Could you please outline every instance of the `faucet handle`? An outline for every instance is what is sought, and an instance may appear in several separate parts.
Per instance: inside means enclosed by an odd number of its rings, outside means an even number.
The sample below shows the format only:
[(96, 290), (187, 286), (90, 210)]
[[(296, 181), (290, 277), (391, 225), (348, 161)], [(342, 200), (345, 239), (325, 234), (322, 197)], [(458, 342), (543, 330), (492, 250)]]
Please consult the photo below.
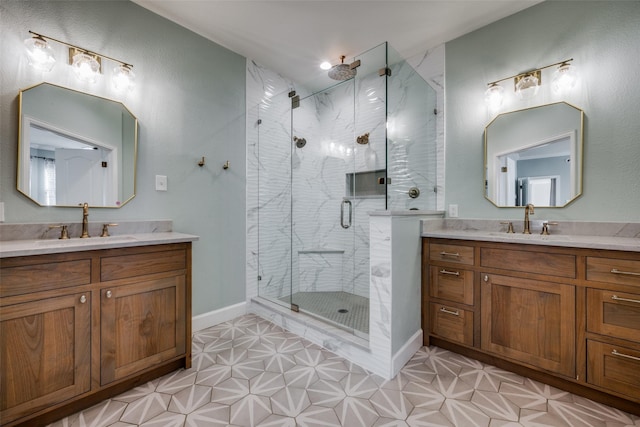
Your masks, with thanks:
[(61, 233), (59, 239), (69, 239), (68, 230), (68, 226), (66, 225), (50, 225), (48, 229), (61, 228)]
[(104, 223), (103, 226), (102, 232), (100, 237), (109, 237), (109, 232), (108, 227), (112, 226), (116, 226), (119, 224), (115, 223)]
[(507, 232), (508, 234), (512, 234), (516, 232), (514, 232), (513, 223), (510, 221), (501, 221), (500, 224), (508, 224), (508, 228)]
[(544, 221), (542, 224), (542, 229), (540, 234), (543, 235), (550, 235), (549, 231), (548, 226), (553, 225), (558, 225), (558, 222), (552, 222)]

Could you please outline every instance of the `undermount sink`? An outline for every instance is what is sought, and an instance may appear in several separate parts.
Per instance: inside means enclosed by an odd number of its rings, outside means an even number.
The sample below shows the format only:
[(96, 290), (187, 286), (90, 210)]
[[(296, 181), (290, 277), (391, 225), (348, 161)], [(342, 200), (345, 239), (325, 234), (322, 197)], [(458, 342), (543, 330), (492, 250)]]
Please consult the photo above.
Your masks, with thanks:
[(65, 245), (78, 246), (82, 246), (96, 244), (113, 244), (130, 242), (138, 240), (133, 236), (110, 236), (108, 237), (79, 238), (65, 239), (56, 239), (38, 240), (34, 243), (38, 246), (43, 246), (47, 247), (52, 246), (61, 246)]
[(554, 234), (546, 235), (542, 235), (538, 233), (526, 234), (515, 232), (517, 233), (508, 233), (504, 232), (488, 232), (487, 234), (491, 236), (514, 239), (540, 240), (541, 241), (564, 241), (568, 240), (568, 236), (562, 235), (552, 235)]

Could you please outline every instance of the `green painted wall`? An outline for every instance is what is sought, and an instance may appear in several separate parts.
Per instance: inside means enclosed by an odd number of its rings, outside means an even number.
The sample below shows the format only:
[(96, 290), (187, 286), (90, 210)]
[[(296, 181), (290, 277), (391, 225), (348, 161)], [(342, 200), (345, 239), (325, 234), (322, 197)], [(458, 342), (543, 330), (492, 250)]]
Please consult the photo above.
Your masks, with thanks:
[[(521, 219), (521, 208), (497, 208), (482, 196), (484, 127), (492, 118), (484, 104), (486, 83), (573, 57), (580, 74), (580, 81), (569, 95), (560, 97), (552, 93), (549, 84), (552, 70), (543, 70), (543, 85), (537, 97), (528, 102), (517, 100), (512, 93), (503, 106), (502, 112), (563, 100), (583, 109), (585, 113), (585, 139), (583, 195), (565, 208), (536, 209), (535, 219), (601, 221), (640, 221), (640, 60), (640, 1), (546, 1), (446, 44), (446, 204), (459, 204), (459, 217)], [(504, 82), (507, 93), (513, 87), (511, 82)]]
[[(39, 207), (15, 190), (19, 90), (44, 81), (123, 102), (140, 121), (137, 197), (120, 209), (91, 209), (89, 220), (98, 222), (153, 219), (170, 219), (174, 221), (174, 230), (199, 235), (201, 239), (193, 246), (193, 315), (245, 301), (245, 58), (195, 34), (128, 1), (27, 1), (1, 0), (0, 5), (0, 117), (1, 168), (0, 201), (5, 203), (6, 223), (81, 221), (81, 209)], [(134, 64), (138, 84), (132, 92), (125, 94), (115, 93), (105, 77), (95, 85), (79, 83), (65, 62), (65, 49), (60, 45), (54, 44), (58, 61), (50, 73), (39, 72), (29, 67), (22, 43), (29, 36), (28, 29)], [(155, 192), (155, 174), (168, 176), (168, 192)], [(201, 169), (196, 163), (203, 155), (207, 165)], [(222, 163), (230, 160), (231, 168), (223, 172)]]

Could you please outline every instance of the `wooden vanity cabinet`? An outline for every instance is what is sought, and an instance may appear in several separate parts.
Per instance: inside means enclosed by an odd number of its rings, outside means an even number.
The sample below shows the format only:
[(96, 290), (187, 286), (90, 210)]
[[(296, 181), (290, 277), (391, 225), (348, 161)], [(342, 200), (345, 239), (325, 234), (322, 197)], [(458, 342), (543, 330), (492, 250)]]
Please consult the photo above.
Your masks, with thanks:
[(3, 426), (35, 426), (47, 424), (141, 383), (181, 367), (191, 367), (191, 327), (191, 243), (181, 243), (0, 259), (0, 340), (1, 346), (0, 373), (0, 419)]
[(434, 344), (522, 374), (640, 415), (640, 252), (631, 252), (433, 238), (423, 238), (423, 328), (425, 345)]
[(429, 332), (434, 335), (469, 346), (473, 346), (474, 340), (475, 311), (474, 306), (474, 271), (466, 267), (474, 265), (475, 256), (473, 247), (459, 244), (444, 244), (435, 243), (430, 245), (428, 253), (429, 265), (428, 271), (429, 315)]
[(100, 319), (101, 349), (100, 358), (101, 386), (125, 378), (147, 367), (166, 361), (185, 353), (186, 338), (185, 333), (185, 276), (172, 276), (163, 278), (139, 282), (134, 284), (100, 288)]
[(622, 257), (618, 254), (609, 252), (586, 258), (586, 295), (587, 379), (589, 383), (600, 388), (640, 401), (640, 257)]
[(495, 274), (483, 274), (482, 278), (481, 309), (482, 326), (481, 331), (481, 349), (511, 359), (552, 372), (571, 377), (575, 377), (575, 287), (571, 285), (554, 283)]
[(71, 294), (25, 302), (1, 308), (0, 335), (1, 356), (0, 389), (0, 406), (2, 424), (20, 418), (83, 394), (90, 390), (91, 328), (90, 292)]

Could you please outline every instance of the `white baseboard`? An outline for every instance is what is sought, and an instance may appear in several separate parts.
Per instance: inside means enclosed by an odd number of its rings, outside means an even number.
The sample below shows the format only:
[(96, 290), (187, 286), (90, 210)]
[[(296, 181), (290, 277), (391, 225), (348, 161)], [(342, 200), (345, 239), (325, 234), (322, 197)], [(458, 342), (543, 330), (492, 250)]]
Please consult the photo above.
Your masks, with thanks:
[(400, 370), (423, 345), (423, 332), (420, 328), (404, 345), (392, 358), (391, 363), (391, 378), (395, 377)]
[(196, 332), (216, 325), (243, 315), (247, 313), (246, 306), (246, 302), (242, 302), (237, 304), (236, 304), (195, 316), (192, 319), (192, 332)]

